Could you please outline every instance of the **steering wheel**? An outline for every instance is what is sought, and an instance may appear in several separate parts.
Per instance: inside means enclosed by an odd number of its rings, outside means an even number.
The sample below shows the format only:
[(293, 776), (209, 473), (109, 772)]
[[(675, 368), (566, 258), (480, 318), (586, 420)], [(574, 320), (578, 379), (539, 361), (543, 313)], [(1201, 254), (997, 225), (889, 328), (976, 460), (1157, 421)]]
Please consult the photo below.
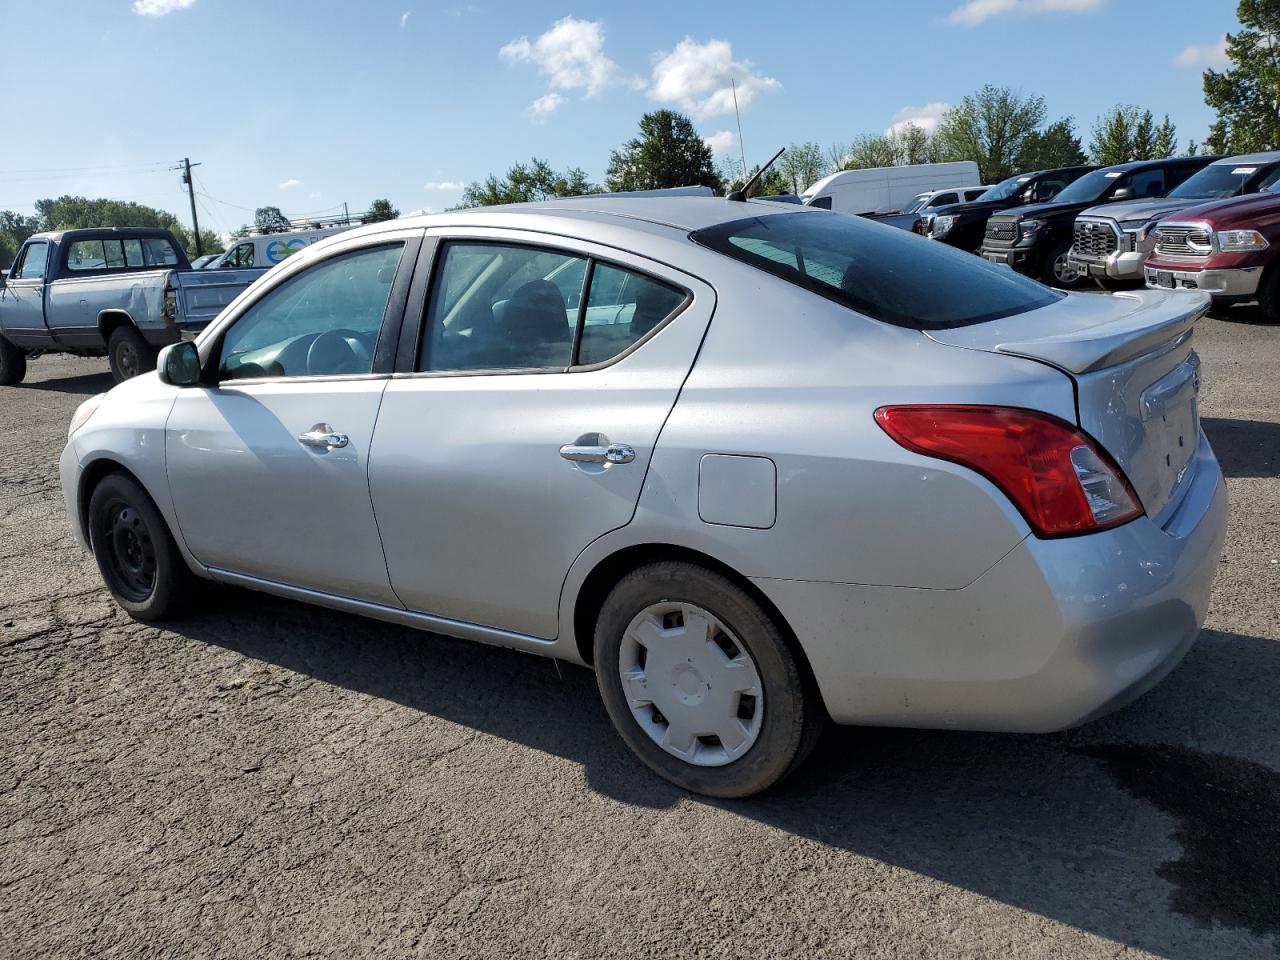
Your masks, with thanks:
[(306, 359), (306, 368), (309, 375), (325, 375), (367, 372), (367, 356), (363, 357), (341, 330), (330, 330), (318, 335), (309, 346)]

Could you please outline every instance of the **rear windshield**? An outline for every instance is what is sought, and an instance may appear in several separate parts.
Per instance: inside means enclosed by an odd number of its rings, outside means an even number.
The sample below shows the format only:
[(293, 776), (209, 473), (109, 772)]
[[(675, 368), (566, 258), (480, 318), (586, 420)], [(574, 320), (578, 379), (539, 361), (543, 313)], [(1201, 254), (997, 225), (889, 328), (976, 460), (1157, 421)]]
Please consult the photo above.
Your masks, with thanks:
[(956, 248), (853, 215), (814, 212), (775, 214), (737, 220), (694, 232), (690, 237), (698, 243), (879, 320), (915, 330), (948, 329), (1002, 318), (1036, 309), (1056, 301), (1062, 295), (1005, 267), (988, 262)]

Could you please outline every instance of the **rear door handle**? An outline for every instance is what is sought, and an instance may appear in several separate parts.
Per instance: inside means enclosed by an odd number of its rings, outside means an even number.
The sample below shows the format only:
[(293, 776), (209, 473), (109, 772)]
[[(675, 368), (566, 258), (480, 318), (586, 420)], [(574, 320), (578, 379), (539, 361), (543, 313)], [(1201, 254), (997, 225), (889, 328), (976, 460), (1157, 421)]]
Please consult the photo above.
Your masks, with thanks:
[(600, 435), (585, 435), (573, 443), (562, 446), (559, 451), (561, 457), (566, 460), (579, 463), (596, 463), (606, 465), (632, 463), (636, 458), (636, 452), (630, 445), (618, 443), (610, 443), (607, 438)]
[(346, 447), (349, 443), (349, 437), (344, 434), (336, 433), (328, 423), (320, 423), (313, 426), (310, 431), (301, 435), (297, 438), (300, 444), (308, 447), (329, 449)]

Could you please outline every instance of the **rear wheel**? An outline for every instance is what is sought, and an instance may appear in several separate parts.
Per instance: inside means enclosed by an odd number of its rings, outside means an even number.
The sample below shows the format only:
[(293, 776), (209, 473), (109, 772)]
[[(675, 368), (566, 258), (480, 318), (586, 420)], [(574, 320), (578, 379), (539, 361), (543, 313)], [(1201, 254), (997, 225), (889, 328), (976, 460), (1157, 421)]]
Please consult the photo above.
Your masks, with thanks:
[(111, 332), (108, 342), (108, 357), (111, 372), (116, 382), (119, 383), (155, 368), (157, 352), (155, 348), (147, 342), (133, 326), (124, 324)]
[(1262, 314), (1269, 323), (1280, 323), (1280, 270), (1269, 269), (1263, 277), (1258, 292), (1258, 299)]
[(691, 563), (665, 562), (642, 567), (623, 578), (611, 592), (598, 619), (595, 636), (597, 681), (609, 716), (625, 741), (647, 766), (679, 787), (714, 797), (743, 797), (765, 790), (800, 765), (815, 744), (826, 720), (816, 692), (811, 690), (782, 631), (756, 601), (723, 576)]
[(27, 366), (25, 352), (0, 335), (0, 385), (6, 386), (20, 384), (25, 377)]
[(1062, 241), (1050, 248), (1042, 268), (1042, 280), (1047, 284), (1064, 289), (1072, 290), (1080, 287), (1082, 280), (1078, 275), (1070, 262), (1069, 256), (1072, 245), (1071, 241)]
[(122, 473), (111, 473), (98, 483), (90, 499), (88, 521), (91, 547), (105, 583), (117, 603), (136, 619), (147, 621), (162, 620), (178, 614), (189, 600), (194, 588), (194, 578), (187, 567), (163, 518), (149, 496), (138, 483)]

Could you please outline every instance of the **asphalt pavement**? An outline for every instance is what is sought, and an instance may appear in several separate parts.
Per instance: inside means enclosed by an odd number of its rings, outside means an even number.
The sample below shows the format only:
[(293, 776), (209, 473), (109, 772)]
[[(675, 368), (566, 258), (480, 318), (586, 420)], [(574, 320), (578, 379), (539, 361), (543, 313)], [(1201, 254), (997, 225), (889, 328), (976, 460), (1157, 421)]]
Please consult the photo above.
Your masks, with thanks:
[(1201, 414), (1231, 487), (1231, 524), (1205, 633), (1163, 685), (1120, 713), (1060, 735), (1026, 736), (856, 729), (831, 731), (805, 770), (763, 798), (717, 803), (684, 794), (644, 770), (613, 733), (588, 670), (238, 591), (212, 588), (196, 614), (163, 630), (132, 622), (109, 601), (92, 560), (74, 542), (57, 485), (56, 462), (74, 406), (110, 385), (104, 361), (56, 357), (34, 359), (26, 385), (0, 389), (0, 957), (485, 957), (864, 957), (1276, 957), (1280, 944), (1280, 329), (1243, 308), (1203, 321), (1196, 342), (1205, 364)]

